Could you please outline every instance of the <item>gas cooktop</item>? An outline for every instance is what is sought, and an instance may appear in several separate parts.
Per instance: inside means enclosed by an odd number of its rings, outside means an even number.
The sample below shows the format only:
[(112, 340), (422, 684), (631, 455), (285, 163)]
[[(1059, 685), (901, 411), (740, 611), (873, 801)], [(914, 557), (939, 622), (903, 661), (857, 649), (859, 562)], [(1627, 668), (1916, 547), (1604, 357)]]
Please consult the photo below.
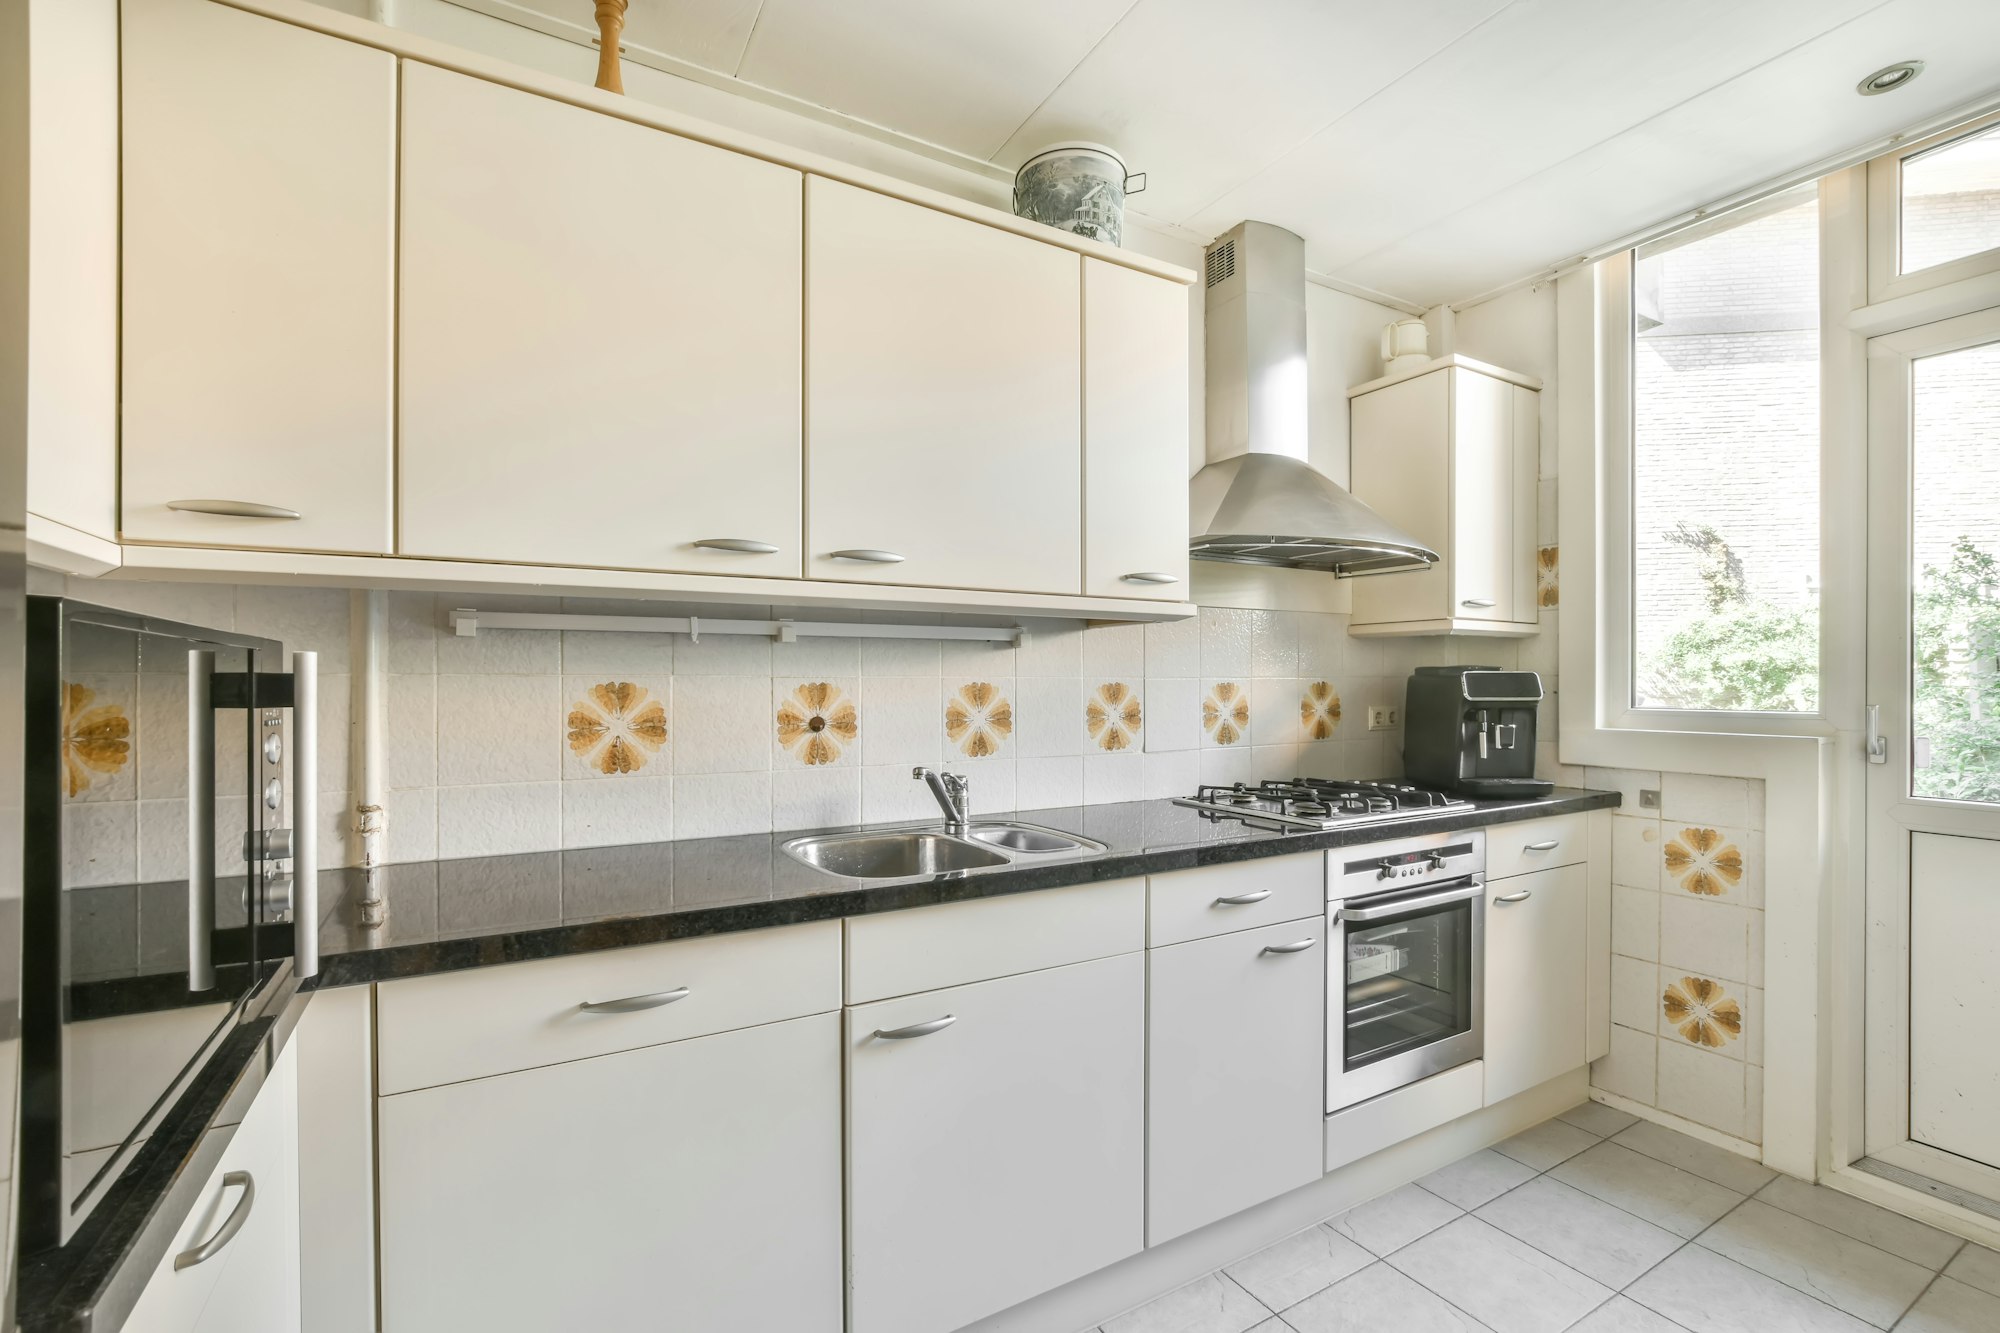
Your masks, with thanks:
[(1176, 798), (1173, 803), (1203, 812), (1209, 818), (1229, 818), (1281, 827), (1320, 830), (1343, 826), (1396, 822), (1471, 807), (1473, 802), (1438, 790), (1394, 782), (1298, 778), (1287, 780), (1266, 780), (1257, 784), (1201, 785), (1192, 798)]

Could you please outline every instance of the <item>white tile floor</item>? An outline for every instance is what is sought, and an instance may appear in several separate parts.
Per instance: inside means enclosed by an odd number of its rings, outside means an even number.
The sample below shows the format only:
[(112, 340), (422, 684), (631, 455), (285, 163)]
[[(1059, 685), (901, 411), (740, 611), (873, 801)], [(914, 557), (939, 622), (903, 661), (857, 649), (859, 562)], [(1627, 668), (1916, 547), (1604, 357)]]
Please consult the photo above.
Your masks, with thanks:
[(1867, 1333), (2000, 1333), (2000, 1255), (1840, 1193), (1777, 1175), (1752, 1161), (1592, 1102), (1587, 1104), (1289, 1238), (1105, 1323), (1097, 1333), (1555, 1333)]

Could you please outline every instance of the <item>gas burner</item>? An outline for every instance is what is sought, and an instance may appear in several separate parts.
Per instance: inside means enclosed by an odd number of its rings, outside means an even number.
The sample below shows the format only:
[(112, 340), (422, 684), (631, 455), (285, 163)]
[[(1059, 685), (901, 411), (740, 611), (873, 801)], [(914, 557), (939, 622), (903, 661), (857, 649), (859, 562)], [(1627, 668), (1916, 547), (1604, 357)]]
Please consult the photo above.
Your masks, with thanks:
[(1291, 829), (1322, 829), (1349, 824), (1384, 822), (1422, 817), (1436, 812), (1469, 807), (1470, 802), (1448, 793), (1401, 782), (1340, 780), (1302, 777), (1286, 780), (1267, 780), (1254, 784), (1203, 784), (1191, 798), (1178, 798), (1175, 803), (1199, 810), (1212, 818), (1224, 816)]

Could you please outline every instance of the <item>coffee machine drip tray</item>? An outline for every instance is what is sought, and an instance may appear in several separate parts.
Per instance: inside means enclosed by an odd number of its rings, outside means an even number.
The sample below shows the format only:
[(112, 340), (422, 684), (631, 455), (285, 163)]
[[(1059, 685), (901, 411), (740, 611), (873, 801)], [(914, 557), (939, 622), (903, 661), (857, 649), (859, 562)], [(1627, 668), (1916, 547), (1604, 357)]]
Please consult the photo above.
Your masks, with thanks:
[(1532, 778), (1485, 777), (1460, 778), (1456, 785), (1457, 791), (1464, 796), (1481, 799), (1529, 799), (1549, 796), (1555, 789), (1554, 781)]

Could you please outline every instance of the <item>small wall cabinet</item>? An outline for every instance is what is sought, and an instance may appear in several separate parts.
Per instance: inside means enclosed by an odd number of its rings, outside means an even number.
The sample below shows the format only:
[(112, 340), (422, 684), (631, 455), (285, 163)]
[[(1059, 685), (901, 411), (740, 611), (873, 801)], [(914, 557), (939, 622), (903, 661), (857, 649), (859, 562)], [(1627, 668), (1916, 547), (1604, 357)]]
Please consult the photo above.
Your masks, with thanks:
[(1539, 381), (1453, 355), (1416, 374), (1373, 381), (1350, 390), (1351, 490), (1390, 522), (1431, 545), (1442, 557), (1431, 569), (1354, 580), (1351, 632), (1362, 635), (1531, 635), (1539, 631), (1535, 568)]
[(1095, 259), (1083, 260), (1084, 592), (1087, 596), (1156, 598), (1176, 602), (1188, 598), (1188, 459), (1172, 445), (1188, 439), (1188, 293), (1172, 283)]

